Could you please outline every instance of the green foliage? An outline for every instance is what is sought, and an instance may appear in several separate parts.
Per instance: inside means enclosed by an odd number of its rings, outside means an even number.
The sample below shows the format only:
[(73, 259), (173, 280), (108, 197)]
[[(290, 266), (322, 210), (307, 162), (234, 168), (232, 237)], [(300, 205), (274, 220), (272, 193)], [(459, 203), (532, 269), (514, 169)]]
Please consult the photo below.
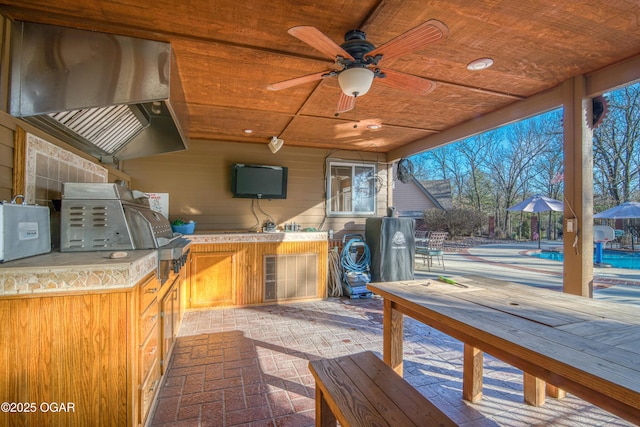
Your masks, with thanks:
[(524, 221), (521, 225), (520, 232), (521, 234), (521, 238), (526, 239), (530, 239), (531, 237), (530, 221)]
[(424, 210), (423, 219), (426, 229), (433, 231), (447, 231), (450, 238), (462, 236), (472, 236), (481, 228), (485, 220), (484, 215), (480, 212), (476, 210), (464, 208), (453, 208), (446, 211), (435, 209)]
[(447, 231), (447, 216), (445, 211), (438, 209), (428, 209), (423, 212), (423, 217), (424, 225), (427, 230), (434, 231)]

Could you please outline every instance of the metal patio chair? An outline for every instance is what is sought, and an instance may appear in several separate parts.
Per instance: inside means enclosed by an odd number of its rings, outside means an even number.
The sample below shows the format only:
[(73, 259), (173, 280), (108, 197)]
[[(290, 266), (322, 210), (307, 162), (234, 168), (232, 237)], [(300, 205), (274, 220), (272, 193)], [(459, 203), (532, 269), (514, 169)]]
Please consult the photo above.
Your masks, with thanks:
[(415, 254), (423, 257), (423, 264), (427, 265), (430, 272), (434, 257), (446, 272), (446, 269), (444, 263), (444, 242), (449, 233), (437, 231), (431, 232), (417, 231), (415, 234)]

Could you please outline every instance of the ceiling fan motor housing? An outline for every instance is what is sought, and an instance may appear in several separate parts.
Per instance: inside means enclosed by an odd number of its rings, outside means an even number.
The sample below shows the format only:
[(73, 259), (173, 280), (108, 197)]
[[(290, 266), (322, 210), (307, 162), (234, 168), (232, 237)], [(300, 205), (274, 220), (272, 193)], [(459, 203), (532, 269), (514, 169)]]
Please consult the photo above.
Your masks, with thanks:
[(340, 46), (357, 61), (365, 61), (364, 56), (376, 47), (366, 39), (366, 33), (359, 30), (351, 30), (345, 34), (345, 42)]

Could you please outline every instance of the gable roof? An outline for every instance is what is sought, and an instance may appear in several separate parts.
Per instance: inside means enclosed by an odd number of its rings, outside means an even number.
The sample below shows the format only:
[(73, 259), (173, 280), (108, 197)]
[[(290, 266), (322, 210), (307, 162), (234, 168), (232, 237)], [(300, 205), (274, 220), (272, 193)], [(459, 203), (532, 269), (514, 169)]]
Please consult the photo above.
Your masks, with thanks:
[(412, 177), (410, 181), (405, 183), (396, 180), (393, 192), (393, 204), (396, 208), (400, 216), (409, 217), (421, 217), (424, 210), (431, 209), (436, 209), (445, 210), (452, 207), (451, 186), (449, 180), (427, 180), (421, 181)]
[(451, 186), (450, 180), (442, 179), (444, 180), (424, 180), (420, 181), (414, 178), (415, 183), (419, 188), (434, 204), (438, 209), (446, 210), (453, 207), (452, 201)]

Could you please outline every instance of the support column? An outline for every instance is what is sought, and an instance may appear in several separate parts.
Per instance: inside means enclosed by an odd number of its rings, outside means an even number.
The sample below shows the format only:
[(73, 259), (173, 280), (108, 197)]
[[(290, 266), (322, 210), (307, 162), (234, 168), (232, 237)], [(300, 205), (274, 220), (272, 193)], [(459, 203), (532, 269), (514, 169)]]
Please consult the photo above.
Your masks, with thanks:
[(394, 304), (385, 297), (383, 308), (383, 361), (402, 377), (403, 375), (403, 314), (394, 308)]
[(464, 350), (463, 373), (463, 398), (471, 402), (476, 402), (482, 399), (483, 375), (483, 352), (476, 348), (464, 343)]
[(538, 378), (525, 372), (523, 374), (523, 379), (524, 401), (528, 404), (534, 406), (543, 406), (545, 402), (545, 382)]
[(586, 81), (582, 75), (566, 81), (563, 85), (564, 113), (564, 175), (565, 179), (564, 222), (564, 269), (563, 276), (564, 292), (587, 297), (593, 297), (593, 134), (586, 121), (592, 119), (592, 100), (586, 96)]

